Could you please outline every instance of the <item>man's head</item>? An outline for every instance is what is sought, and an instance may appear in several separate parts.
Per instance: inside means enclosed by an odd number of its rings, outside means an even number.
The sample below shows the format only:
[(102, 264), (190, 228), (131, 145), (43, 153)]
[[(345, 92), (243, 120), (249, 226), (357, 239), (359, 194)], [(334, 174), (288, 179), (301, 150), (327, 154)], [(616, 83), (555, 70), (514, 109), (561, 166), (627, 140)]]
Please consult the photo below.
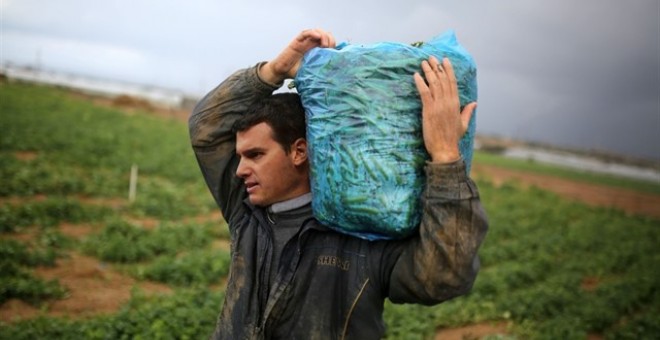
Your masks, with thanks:
[(240, 159), (236, 175), (244, 180), (251, 203), (260, 206), (267, 206), (274, 203), (297, 197), (309, 191), (309, 164), (308, 166), (304, 110), (297, 94), (288, 93), (273, 95), (252, 105), (245, 114), (234, 125), (234, 131), (236, 135), (236, 152)]

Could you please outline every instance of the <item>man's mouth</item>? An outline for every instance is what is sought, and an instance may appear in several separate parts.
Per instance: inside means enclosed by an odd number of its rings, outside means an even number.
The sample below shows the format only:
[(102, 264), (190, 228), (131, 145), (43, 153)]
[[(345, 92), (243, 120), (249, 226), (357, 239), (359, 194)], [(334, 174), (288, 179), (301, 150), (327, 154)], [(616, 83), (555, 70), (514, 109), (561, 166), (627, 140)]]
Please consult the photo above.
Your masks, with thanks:
[(256, 182), (245, 182), (246, 189), (248, 194), (250, 194), (254, 192), (258, 186), (258, 183)]

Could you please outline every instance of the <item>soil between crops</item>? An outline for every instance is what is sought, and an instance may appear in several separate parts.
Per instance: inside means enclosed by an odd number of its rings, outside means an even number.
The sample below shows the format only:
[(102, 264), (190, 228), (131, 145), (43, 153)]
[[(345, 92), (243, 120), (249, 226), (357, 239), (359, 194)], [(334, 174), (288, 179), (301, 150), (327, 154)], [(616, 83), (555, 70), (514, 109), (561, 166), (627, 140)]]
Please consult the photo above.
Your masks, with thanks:
[(618, 209), (629, 213), (650, 216), (660, 219), (660, 195), (640, 192), (632, 190), (607, 186), (574, 181), (551, 176), (493, 166), (474, 164), (473, 177), (490, 179), (496, 186), (508, 181), (514, 181), (526, 187), (533, 186), (556, 193), (565, 198), (585, 203), (589, 205)]

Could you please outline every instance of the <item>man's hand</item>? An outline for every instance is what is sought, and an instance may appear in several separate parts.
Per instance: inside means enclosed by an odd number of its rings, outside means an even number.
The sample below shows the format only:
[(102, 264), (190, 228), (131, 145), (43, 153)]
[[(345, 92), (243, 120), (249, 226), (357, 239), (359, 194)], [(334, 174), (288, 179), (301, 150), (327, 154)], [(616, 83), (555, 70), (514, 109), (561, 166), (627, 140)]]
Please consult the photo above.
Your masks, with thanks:
[(311, 29), (300, 32), (276, 58), (263, 65), (259, 72), (260, 77), (265, 81), (272, 84), (280, 84), (283, 80), (295, 77), (301, 62), (303, 55), (308, 51), (315, 47), (331, 48), (335, 48), (335, 39), (331, 33), (318, 29)]
[(422, 101), (422, 122), (424, 143), (433, 163), (452, 163), (461, 157), (458, 147), (459, 140), (467, 130), (469, 121), (476, 106), (476, 102), (468, 103), (461, 113), (456, 80), (452, 65), (448, 59), (444, 58), (441, 65), (433, 55), (428, 61), (423, 61), (421, 65), (424, 73), (424, 78), (418, 73), (414, 73), (414, 79)]

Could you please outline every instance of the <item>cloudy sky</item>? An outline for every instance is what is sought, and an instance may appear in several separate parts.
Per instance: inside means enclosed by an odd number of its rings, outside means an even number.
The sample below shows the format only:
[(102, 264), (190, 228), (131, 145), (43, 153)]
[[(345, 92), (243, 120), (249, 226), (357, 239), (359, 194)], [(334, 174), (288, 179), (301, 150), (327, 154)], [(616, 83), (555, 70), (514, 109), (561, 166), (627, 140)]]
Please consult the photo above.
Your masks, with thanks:
[(317, 27), (331, 31), (339, 41), (364, 44), (388, 41), (408, 43), (428, 39), (449, 29), (454, 29), (460, 42), (475, 58), (478, 68), (479, 94), (478, 132), (573, 147), (601, 149), (660, 161), (660, 2), (656, 0), (585, 0), (579, 1), (473, 0), (451, 1), (436, 0), (378, 1), (339, 0), (320, 2), (289, 0), (274, 1), (168, 0), (54, 0), (0, 0), (1, 20), (0, 63), (29, 64), (48, 69), (176, 88), (197, 95), (203, 94), (235, 70), (274, 57), (300, 30)]

